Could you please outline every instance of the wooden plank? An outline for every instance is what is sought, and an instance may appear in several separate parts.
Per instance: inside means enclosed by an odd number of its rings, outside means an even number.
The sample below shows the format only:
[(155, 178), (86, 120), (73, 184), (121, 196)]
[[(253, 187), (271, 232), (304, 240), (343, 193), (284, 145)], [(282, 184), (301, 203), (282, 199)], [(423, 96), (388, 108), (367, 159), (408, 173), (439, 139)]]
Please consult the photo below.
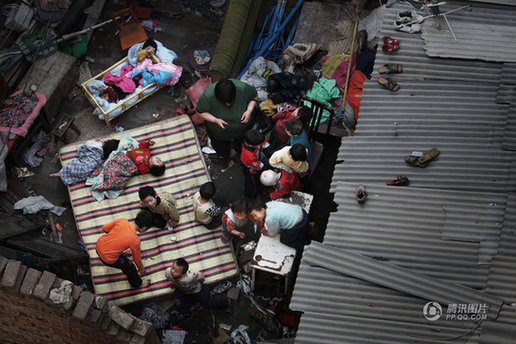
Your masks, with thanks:
[(2, 224), (0, 232), (0, 241), (3, 241), (9, 238), (32, 231), (39, 230), (41, 226), (26, 219), (10, 215), (12, 214), (2, 214), (0, 217), (0, 221)]
[(9, 239), (5, 242), (11, 247), (25, 251), (44, 258), (54, 258), (59, 259), (61, 263), (76, 264), (88, 264), (89, 258), (86, 252), (79, 251), (57, 243), (53, 242), (41, 237), (37, 238), (25, 238)]

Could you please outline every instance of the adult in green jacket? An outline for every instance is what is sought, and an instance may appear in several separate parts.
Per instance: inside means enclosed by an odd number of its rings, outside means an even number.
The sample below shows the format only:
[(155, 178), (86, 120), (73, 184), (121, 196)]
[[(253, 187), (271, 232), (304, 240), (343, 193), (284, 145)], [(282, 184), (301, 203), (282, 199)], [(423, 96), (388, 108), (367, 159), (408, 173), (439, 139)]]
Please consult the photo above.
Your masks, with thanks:
[(200, 97), (196, 107), (200, 115), (205, 121), (206, 128), (213, 147), (224, 164), (228, 162), (232, 143), (235, 151), (240, 152), (245, 132), (253, 127), (256, 115), (253, 115), (253, 111), (260, 111), (256, 101), (257, 93), (254, 87), (235, 79), (225, 79), (210, 85)]

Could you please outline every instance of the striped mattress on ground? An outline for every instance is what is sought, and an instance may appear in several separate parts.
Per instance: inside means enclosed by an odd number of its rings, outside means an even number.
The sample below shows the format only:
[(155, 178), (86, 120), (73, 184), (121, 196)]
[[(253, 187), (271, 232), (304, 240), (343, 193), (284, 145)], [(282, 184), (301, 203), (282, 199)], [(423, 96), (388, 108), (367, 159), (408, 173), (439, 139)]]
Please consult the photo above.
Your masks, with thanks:
[[(132, 177), (125, 191), (117, 199), (106, 199), (99, 203), (90, 195), (90, 188), (81, 183), (68, 188), (77, 227), (88, 251), (92, 278), (96, 293), (105, 297), (117, 305), (123, 305), (171, 293), (173, 291), (164, 276), (164, 271), (176, 258), (183, 257), (190, 263), (190, 269), (200, 271), (205, 275), (208, 283), (214, 283), (233, 276), (238, 273), (236, 263), (229, 245), (221, 242), (221, 229), (208, 230), (194, 220), (193, 209), (191, 204), (193, 195), (201, 185), (209, 180), (206, 166), (202, 156), (194, 127), (187, 115), (111, 135), (109, 138), (119, 138), (125, 133), (139, 141), (154, 140), (155, 144), (151, 149), (152, 154), (160, 157), (168, 168), (162, 177), (155, 177), (149, 174)], [(102, 226), (118, 218), (133, 220), (139, 210), (138, 188), (149, 184), (158, 191), (168, 191), (176, 197), (180, 214), (180, 223), (172, 230), (152, 228), (144, 233), (140, 233), (142, 257), (146, 272), (152, 283), (148, 288), (140, 289), (131, 288), (124, 275), (119, 270), (105, 266), (100, 261), (95, 249), (97, 239), (103, 234)], [(63, 147), (60, 151), (60, 156), (63, 166), (75, 157), (77, 149), (85, 142), (80, 142)], [(178, 241), (171, 241), (173, 235)]]

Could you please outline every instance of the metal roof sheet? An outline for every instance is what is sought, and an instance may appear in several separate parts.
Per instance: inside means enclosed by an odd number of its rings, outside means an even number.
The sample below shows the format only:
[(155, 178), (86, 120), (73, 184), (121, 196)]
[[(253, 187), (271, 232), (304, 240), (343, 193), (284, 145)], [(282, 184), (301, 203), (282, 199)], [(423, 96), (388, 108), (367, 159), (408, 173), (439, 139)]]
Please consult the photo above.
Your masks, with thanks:
[[(516, 208), (512, 201), (507, 205), (507, 194), (516, 192), (516, 154), (502, 149), (511, 119), (508, 106), (497, 104), (500, 99), (509, 104), (513, 85), (512, 64), (467, 59), (430, 57), (426, 55), (421, 34), (411, 34), (395, 31), (392, 24), (397, 13), (412, 6), (400, 2), (385, 10), (380, 36), (391, 36), (401, 40), (399, 52), (389, 54), (382, 53), (380, 40), (372, 80), (365, 83), (360, 115), (355, 137), (343, 138), (331, 188), (339, 207), (330, 217), (324, 240), (316, 255), (310, 258), (310, 245), (302, 259), (290, 308), (304, 310), (295, 343), (436, 343), (439, 335), (446, 338), (457, 337), (453, 342), (479, 343), (481, 332), (485, 343), (507, 343), (506, 331), (516, 332), (516, 307), (503, 303), (495, 323), (504, 323), (499, 334), (496, 327), (470, 323), (431, 323), (420, 316), (423, 299), (408, 295), (417, 285), (410, 284), (412, 271), (446, 283), (456, 283), (480, 290), (486, 290), (505, 300), (512, 300), (514, 293), (513, 268), (516, 254), (512, 241), (515, 232), (512, 224)], [(401, 63), (404, 73), (391, 75), (401, 86), (400, 92), (390, 93), (375, 83), (378, 67), (386, 63)], [(500, 10), (501, 6), (474, 4), (474, 8), (486, 8), (487, 17), (480, 11), (458, 11), (457, 16), (473, 16), (467, 20), (487, 26), (498, 25), (508, 18), (506, 14), (494, 15), (490, 8)], [(414, 151), (425, 151), (432, 147), (438, 147), (442, 153), (425, 168), (411, 167), (404, 162), (404, 157)], [(354, 200), (354, 190), (359, 183), (365, 185), (370, 196), (362, 207)], [(398, 175), (406, 175), (410, 180), (410, 187), (388, 187), (384, 184)], [(354, 264), (332, 250), (342, 250), (375, 259), (355, 259)], [(391, 275), (382, 268), (389, 264), (402, 268), (402, 275)], [(394, 276), (398, 284), (387, 287), (378, 285)], [(400, 285), (406, 287), (405, 294), (394, 289)], [(466, 2), (447, 2), (456, 7)], [(435, 284), (435, 291), (442, 292), (441, 285)], [(375, 283), (365, 282), (376, 275)]]
[(516, 194), (509, 195), (507, 206), (507, 210), (504, 217), (502, 230), (497, 248), (497, 253), (491, 262), (486, 291), (499, 296), (503, 297), (506, 302), (516, 302), (516, 213)]
[(504, 63), (502, 69), (501, 79), (497, 96), (496, 101), (498, 103), (511, 103), (511, 97), (515, 94), (516, 82), (516, 63)]
[(379, 37), (391, 36), (400, 40), (400, 47), (397, 52), (388, 54), (383, 52), (381, 48), (383, 43), (380, 38), (375, 63), (375, 68), (373, 74), (373, 80), (379, 76), (377, 69), (384, 64), (402, 64), (403, 68), (403, 73), (395, 75), (394, 79), (398, 81), (403, 90), (403, 80), (446, 80), (458, 82), (466, 81), (481, 85), (491, 83), (498, 85), (500, 81), (503, 64), (498, 62), (488, 62), (477, 60), (466, 60), (455, 58), (446, 58), (428, 57), (424, 50), (424, 42), (421, 38), (421, 33), (407, 33), (395, 30), (393, 23), (398, 12), (413, 9), (413, 7), (404, 3), (397, 3), (391, 7), (384, 9), (384, 19)]
[(496, 142), (500, 144), (504, 131), (508, 109), (508, 105), (502, 105), (495, 102), (498, 89), (498, 85), (480, 85), (471, 83), (448, 81), (402, 81), (400, 90), (394, 93), (390, 92), (382, 87), (374, 80), (368, 80), (365, 84), (360, 111), (360, 115), (357, 127), (356, 136), (389, 136), (393, 137), (406, 136), (444, 137), (448, 139), (459, 138), (463, 140), (467, 138), (485, 139), (487, 143)]
[[(338, 160), (343, 160), (342, 164), (336, 165), (331, 186), (331, 192), (335, 192), (335, 184), (340, 181), (359, 183), (384, 185), (388, 181), (399, 175), (407, 176), (411, 182), (411, 186), (436, 189), (447, 189), (486, 192), (516, 192), (516, 171), (510, 170), (515, 154), (511, 152), (500, 149), (499, 143), (486, 144), (486, 140), (479, 138), (478, 140), (446, 137), (429, 135), (428, 137), (405, 137), (401, 136), (389, 137), (350, 137), (344, 139), (339, 151)], [(424, 168), (414, 167), (404, 162), (404, 157), (415, 151), (424, 152), (433, 147), (439, 148), (440, 154)]]
[[(479, 4), (471, 4), (468, 8), (449, 14), (447, 18), (453, 30), (451, 32), (443, 17), (439, 17), (440, 27), (438, 28), (434, 18), (427, 18), (422, 25), (422, 37), (425, 43), (424, 48), (428, 56), (448, 58), (479, 59), (488, 61), (511, 62), (516, 62), (516, 27), (516, 23), (513, 19), (516, 15), (516, 8), (502, 8)], [(439, 7), (441, 13), (459, 8), (465, 3), (449, 2)], [(457, 40), (453, 38), (454, 34)]]
[(516, 151), (516, 93), (513, 93), (510, 108), (508, 111), (507, 118), (505, 125), (505, 129), (502, 144), (502, 148), (507, 150)]
[[(311, 264), (305, 263), (298, 272), (296, 286), (290, 308), (304, 311), (297, 334), (296, 343), (369, 343), (373, 344), (384, 343), (435, 343), (436, 337), (448, 337), (460, 335), (475, 326), (471, 321), (448, 321), (441, 319), (434, 321), (429, 321), (424, 318), (422, 310), (426, 300), (391, 289), (380, 286), (336, 272), (326, 265), (317, 262)], [(474, 335), (468, 333), (463, 339), (471, 339)]]
[(502, 194), (454, 191), (405, 187), (382, 186), (364, 183), (368, 194), (367, 202), (359, 205), (355, 198), (356, 183), (339, 183), (334, 199), (338, 206), (338, 211), (330, 216), (323, 243), (339, 248), (353, 250), (359, 253), (421, 272), (436, 278), (480, 289), (485, 289), (491, 258), (495, 255), (506, 205), (506, 196)]
[(391, 263), (367, 257), (361, 254), (356, 253), (351, 250), (335, 248), (327, 245), (314, 242), (306, 248), (303, 257), (308, 264), (316, 264), (345, 275), (353, 277), (424, 299), (438, 302), (442, 304), (463, 304), (474, 303), (489, 304), (487, 314), (489, 319), (496, 319), (503, 303), (503, 299), (457, 284), (447, 282), (424, 275), (412, 269), (403, 268)]

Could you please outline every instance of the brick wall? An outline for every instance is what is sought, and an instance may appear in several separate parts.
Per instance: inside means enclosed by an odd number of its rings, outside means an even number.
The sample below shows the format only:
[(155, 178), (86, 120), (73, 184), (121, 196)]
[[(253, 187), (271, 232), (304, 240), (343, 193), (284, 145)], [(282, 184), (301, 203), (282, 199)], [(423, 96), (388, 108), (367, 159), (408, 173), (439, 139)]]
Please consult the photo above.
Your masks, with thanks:
[(58, 288), (63, 281), (54, 274), (47, 271), (42, 272), (22, 265), (19, 261), (6, 259), (0, 255), (0, 303), (1, 307), (0, 316), (0, 343), (68, 343), (73, 344), (80, 343), (95, 344), (99, 343), (112, 344), (124, 343), (139, 344), (158, 344), (159, 340), (155, 331), (151, 324), (140, 320), (116, 306), (110, 306), (106, 299), (86, 291), (82, 291), (78, 286), (74, 286), (68, 302), (61, 304), (54, 304), (49, 298), (50, 291), (54, 288)]

